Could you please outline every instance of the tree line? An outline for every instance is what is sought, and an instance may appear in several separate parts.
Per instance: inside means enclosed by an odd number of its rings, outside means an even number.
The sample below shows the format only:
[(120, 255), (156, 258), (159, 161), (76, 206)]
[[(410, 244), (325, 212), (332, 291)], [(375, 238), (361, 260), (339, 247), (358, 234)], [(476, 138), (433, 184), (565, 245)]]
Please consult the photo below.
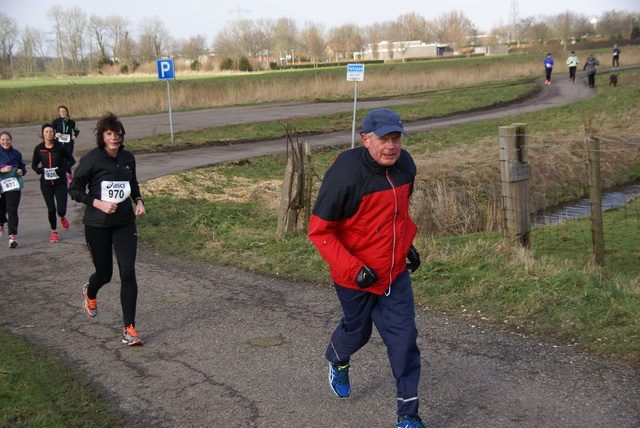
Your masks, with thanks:
[(139, 65), (152, 62), (159, 58), (172, 57), (181, 59), (194, 70), (207, 67), (212, 70), (222, 62), (233, 64), (240, 60), (250, 58), (255, 62), (261, 59), (276, 66), (299, 62), (321, 62), (351, 58), (369, 43), (409, 41), (419, 40), (428, 43), (449, 43), (461, 47), (478, 44), (525, 43), (545, 44), (555, 39), (566, 45), (570, 40), (597, 35), (624, 38), (639, 38), (638, 12), (614, 11), (603, 12), (597, 19), (569, 11), (550, 16), (527, 17), (506, 25), (495, 26), (486, 35), (481, 33), (471, 19), (460, 9), (444, 13), (429, 20), (416, 12), (400, 15), (394, 20), (366, 25), (345, 24), (328, 28), (318, 23), (306, 22), (301, 26), (292, 18), (284, 17), (273, 20), (244, 18), (231, 21), (210, 40), (206, 34), (197, 34), (185, 39), (175, 39), (160, 18), (145, 18), (135, 26), (125, 17), (114, 15), (103, 17), (93, 14), (89, 16), (78, 5), (67, 9), (57, 5), (46, 11), (54, 30), (48, 31), (28, 26), (19, 29), (14, 19), (0, 11), (0, 76), (5, 78), (44, 72), (60, 75), (86, 75), (110, 69), (123, 73), (135, 71)]

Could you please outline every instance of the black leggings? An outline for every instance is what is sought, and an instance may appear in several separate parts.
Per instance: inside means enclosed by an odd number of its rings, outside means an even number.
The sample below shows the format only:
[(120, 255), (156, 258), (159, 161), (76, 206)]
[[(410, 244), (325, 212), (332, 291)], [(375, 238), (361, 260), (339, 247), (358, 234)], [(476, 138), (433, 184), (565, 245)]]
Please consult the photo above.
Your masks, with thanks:
[(547, 68), (545, 69), (546, 75), (546, 80), (549, 81), (551, 80), (552, 68)]
[(88, 298), (95, 299), (101, 287), (111, 281), (113, 270), (113, 256), (112, 249), (114, 250), (119, 269), (121, 284), (120, 297), (123, 315), (124, 326), (135, 325), (136, 308), (138, 289), (135, 270), (135, 264), (137, 249), (137, 231), (135, 222), (131, 222), (125, 225), (100, 228), (85, 225), (85, 239), (96, 271), (89, 277)]
[(61, 183), (52, 185), (41, 180), (40, 184), (41, 192), (47, 205), (48, 215), (48, 219), (52, 230), (56, 230), (57, 226), (57, 220), (56, 213), (60, 218), (64, 218), (66, 216), (67, 204), (67, 183), (65, 178), (65, 181)]
[(8, 222), (8, 235), (16, 235), (18, 232), (19, 217), (18, 219), (18, 208), (21, 197), (21, 191), (11, 191), (0, 194), (0, 225)]
[(612, 63), (612, 67), (619, 67), (619, 56), (613, 56)]
[(72, 156), (73, 154), (75, 142), (72, 138), (68, 143), (64, 143), (64, 147), (66, 147), (68, 151)]
[(569, 67), (570, 81), (574, 82), (575, 81), (576, 71), (576, 67)]

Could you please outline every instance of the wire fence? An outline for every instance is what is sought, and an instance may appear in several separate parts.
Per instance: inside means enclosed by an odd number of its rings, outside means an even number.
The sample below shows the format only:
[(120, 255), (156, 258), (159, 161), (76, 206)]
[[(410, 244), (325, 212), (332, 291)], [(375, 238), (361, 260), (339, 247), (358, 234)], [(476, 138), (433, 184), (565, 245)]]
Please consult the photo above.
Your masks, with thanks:
[[(450, 236), (479, 232), (504, 231), (506, 217), (511, 216), (503, 201), (504, 184), (499, 164), (500, 148), (495, 142), (500, 136), (491, 135), (457, 144), (461, 149), (441, 151), (436, 153), (412, 154), (418, 166), (418, 174), (412, 209), (412, 215), (424, 236)], [(525, 145), (517, 148), (518, 156), (526, 155), (526, 164), (531, 173), (526, 186), (527, 219), (531, 227), (529, 245), (535, 252), (588, 261), (592, 258), (593, 245), (589, 180), (592, 149), (587, 146), (586, 139), (566, 139), (524, 133)], [(604, 193), (602, 200), (603, 224), (606, 259), (624, 262), (637, 262), (640, 258), (640, 203), (636, 195), (640, 192), (640, 159), (640, 143), (635, 141), (621, 141), (599, 138), (600, 167), (598, 173)]]

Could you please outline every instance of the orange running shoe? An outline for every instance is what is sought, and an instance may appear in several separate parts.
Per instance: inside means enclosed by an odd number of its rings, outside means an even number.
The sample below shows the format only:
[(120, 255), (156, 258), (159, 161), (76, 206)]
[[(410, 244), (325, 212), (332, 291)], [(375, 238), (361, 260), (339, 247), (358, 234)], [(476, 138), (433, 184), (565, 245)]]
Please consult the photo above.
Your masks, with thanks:
[(83, 308), (86, 314), (90, 317), (96, 317), (98, 313), (97, 304), (97, 299), (88, 299), (88, 289), (89, 283), (86, 283), (83, 288), (84, 301)]
[(129, 325), (129, 327), (125, 328), (123, 332), (122, 342), (130, 346), (139, 345), (143, 345), (143, 341), (139, 337), (135, 328), (133, 325)]

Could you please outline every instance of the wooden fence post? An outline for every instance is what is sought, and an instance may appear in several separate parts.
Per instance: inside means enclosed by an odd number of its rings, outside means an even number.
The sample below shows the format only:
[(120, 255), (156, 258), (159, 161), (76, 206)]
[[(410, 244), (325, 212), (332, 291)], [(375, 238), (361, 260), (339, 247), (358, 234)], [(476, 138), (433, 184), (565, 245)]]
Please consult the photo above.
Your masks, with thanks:
[(602, 208), (602, 184), (600, 166), (600, 143), (598, 137), (588, 137), (587, 142), (589, 165), (589, 184), (590, 206), (590, 216), (593, 251), (593, 260), (596, 265), (600, 266), (604, 266), (604, 238)]
[(516, 241), (526, 248), (530, 247), (530, 235), (531, 223), (528, 200), (529, 200), (528, 184), (531, 174), (530, 166), (528, 162), (527, 139), (527, 124), (517, 123), (510, 126), (499, 127), (500, 161), (501, 181), (502, 185), (503, 237), (510, 241)]
[(304, 219), (302, 231), (306, 233), (309, 223), (312, 209), (311, 204), (313, 185), (312, 151), (311, 142), (306, 141), (304, 147), (304, 166), (303, 168), (305, 181), (304, 188)]

